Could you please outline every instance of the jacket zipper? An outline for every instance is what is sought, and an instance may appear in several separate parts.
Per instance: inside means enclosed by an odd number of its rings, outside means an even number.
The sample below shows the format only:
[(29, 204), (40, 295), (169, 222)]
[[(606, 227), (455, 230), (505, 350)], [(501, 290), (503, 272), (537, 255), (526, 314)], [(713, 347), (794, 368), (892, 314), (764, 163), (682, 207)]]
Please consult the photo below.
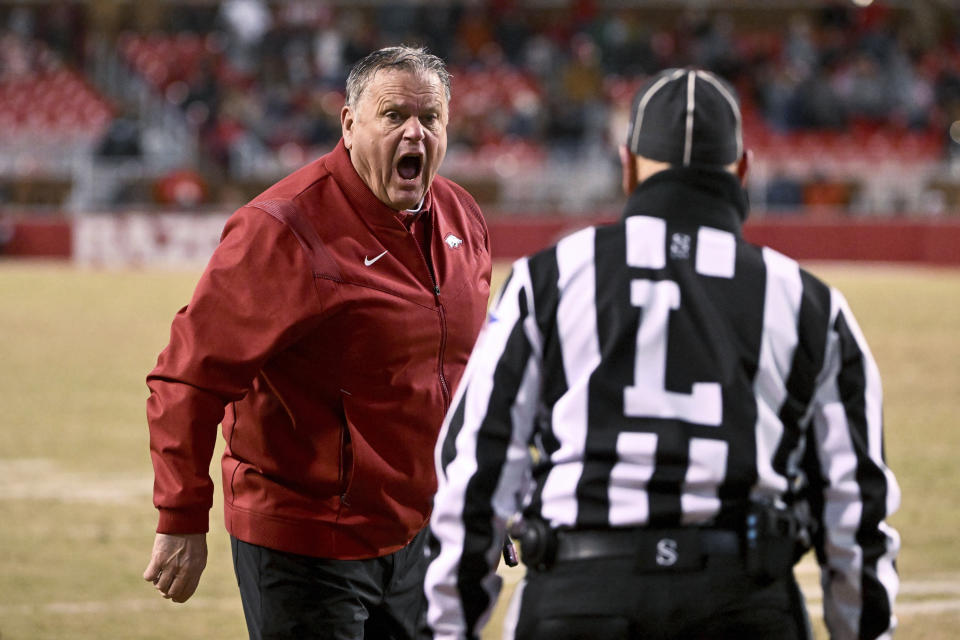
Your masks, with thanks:
[(439, 287), (435, 287), (441, 327), (441, 337), (438, 367), (438, 372), (443, 398), (443, 403), (444, 415), (449, 408), (450, 400), (450, 392), (443, 370), (447, 329), (444, 307), (439, 299)]
[[(440, 289), (433, 269), (422, 249), (418, 240), (411, 233), (410, 237), (417, 249), (430, 277), (437, 306), (441, 330), (441, 335), (437, 371), (442, 394), (444, 414), (449, 407), (450, 401), (450, 391), (443, 369), (447, 329), (445, 311), (440, 298)], [(431, 220), (430, 241), (432, 246), (435, 221)]]
[[(441, 331), (440, 344), (438, 359), (438, 377), (442, 393), (444, 414), (449, 407), (450, 401), (450, 394), (449, 387), (444, 374), (443, 369), (447, 331), (447, 327), (445, 314), (445, 310), (440, 298), (440, 288), (433, 273), (432, 269), (427, 265), (434, 288), (435, 301), (437, 305)], [(426, 265), (426, 258), (421, 250), (421, 255)]]

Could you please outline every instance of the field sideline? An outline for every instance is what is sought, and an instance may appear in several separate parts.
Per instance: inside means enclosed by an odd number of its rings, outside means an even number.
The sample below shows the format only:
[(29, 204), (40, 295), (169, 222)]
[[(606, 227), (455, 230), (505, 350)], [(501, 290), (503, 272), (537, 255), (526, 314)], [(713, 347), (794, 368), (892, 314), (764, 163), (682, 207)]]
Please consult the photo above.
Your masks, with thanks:
[[(152, 480), (144, 415), (145, 377), (167, 340), (172, 315), (188, 300), (200, 271), (104, 270), (78, 269), (55, 263), (0, 261), (0, 544), (0, 640), (90, 639), (157, 639), (200, 640), (246, 637), (222, 519), (217, 461), (213, 462), (217, 493), (211, 519), (210, 560), (196, 597), (183, 606), (164, 601), (140, 577), (148, 558), (156, 520), (150, 497)], [(956, 456), (960, 449), (960, 270), (859, 264), (814, 264), (807, 267), (845, 292), (879, 363), (884, 382), (887, 457), (903, 488), (903, 505), (892, 521), (904, 539), (899, 565), (903, 587), (897, 610), (901, 623), (900, 638), (954, 639), (960, 622), (960, 512), (955, 505), (960, 486)], [(815, 568), (807, 558), (797, 571), (816, 618), (821, 603)], [(516, 570), (503, 574), (509, 589), (520, 577)], [(505, 277), (505, 265), (497, 265), (495, 282)], [(490, 628), (484, 639), (499, 638), (498, 629)], [(827, 638), (818, 622), (817, 638)]]

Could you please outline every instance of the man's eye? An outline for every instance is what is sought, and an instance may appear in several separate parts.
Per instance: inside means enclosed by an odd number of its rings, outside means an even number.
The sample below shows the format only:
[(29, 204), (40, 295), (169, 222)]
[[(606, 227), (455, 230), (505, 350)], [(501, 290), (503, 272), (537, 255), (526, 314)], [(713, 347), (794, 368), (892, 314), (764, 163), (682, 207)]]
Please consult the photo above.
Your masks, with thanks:
[(438, 115), (434, 114), (427, 114), (423, 116), (422, 115), (421, 120), (424, 124), (431, 125), (435, 124), (439, 119)]
[(398, 112), (392, 111), (384, 113), (384, 117), (389, 121), (395, 123), (403, 121), (401, 116)]

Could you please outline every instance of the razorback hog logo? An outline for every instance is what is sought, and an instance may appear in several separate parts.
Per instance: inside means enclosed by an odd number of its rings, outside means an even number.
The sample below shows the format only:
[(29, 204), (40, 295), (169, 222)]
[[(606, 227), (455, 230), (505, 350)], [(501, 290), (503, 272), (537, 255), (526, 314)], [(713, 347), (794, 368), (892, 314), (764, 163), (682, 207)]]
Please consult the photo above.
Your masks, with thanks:
[(459, 247), (463, 244), (463, 240), (450, 233), (445, 237), (444, 241), (451, 249), (455, 249)]

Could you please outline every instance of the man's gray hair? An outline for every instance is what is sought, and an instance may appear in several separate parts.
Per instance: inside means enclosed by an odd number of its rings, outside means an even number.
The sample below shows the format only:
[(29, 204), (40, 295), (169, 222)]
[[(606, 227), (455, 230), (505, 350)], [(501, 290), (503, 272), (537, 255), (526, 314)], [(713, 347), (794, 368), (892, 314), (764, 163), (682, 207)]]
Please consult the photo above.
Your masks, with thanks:
[(451, 95), (450, 76), (442, 59), (430, 53), (423, 47), (418, 48), (402, 45), (383, 48), (369, 54), (353, 66), (346, 81), (346, 105), (355, 105), (377, 71), (382, 70), (402, 70), (417, 73), (431, 72), (437, 75), (444, 89), (446, 99), (449, 103)]

